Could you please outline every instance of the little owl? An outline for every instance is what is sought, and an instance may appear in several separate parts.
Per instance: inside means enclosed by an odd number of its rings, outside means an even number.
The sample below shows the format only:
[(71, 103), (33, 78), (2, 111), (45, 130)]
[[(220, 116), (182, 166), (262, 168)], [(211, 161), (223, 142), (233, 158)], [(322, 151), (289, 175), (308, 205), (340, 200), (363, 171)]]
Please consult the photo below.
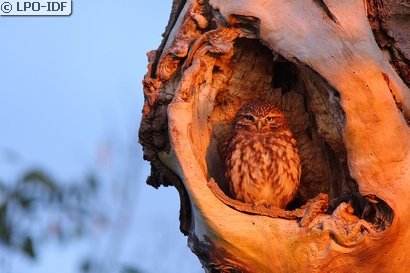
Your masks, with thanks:
[(233, 197), (237, 200), (247, 203), (269, 205), (284, 208), (295, 197), (300, 180), (301, 172), (301, 165), (295, 139), (288, 127), (283, 113), (271, 103), (258, 101), (248, 103), (239, 109), (235, 117), (231, 131), (221, 146), (221, 153), (225, 166), (225, 177)]

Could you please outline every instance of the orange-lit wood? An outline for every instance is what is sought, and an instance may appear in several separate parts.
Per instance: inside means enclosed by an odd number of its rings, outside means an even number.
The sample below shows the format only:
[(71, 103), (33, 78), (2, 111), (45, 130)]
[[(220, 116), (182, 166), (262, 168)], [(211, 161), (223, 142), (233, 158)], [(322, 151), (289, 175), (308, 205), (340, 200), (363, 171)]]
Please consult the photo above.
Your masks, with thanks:
[[(154, 170), (151, 185), (155, 179), (177, 187), (181, 196), (181, 230), (189, 235), (189, 244), (207, 271), (236, 272), (403, 272), (410, 267), (408, 251), (410, 239), (410, 131), (407, 124), (410, 120), (410, 91), (377, 44), (368, 20), (366, 2), (355, 0), (304, 1), (296, 0), (222, 0), (198, 1), (188, 0), (180, 10), (178, 1), (174, 1), (173, 12), (163, 42), (158, 51), (150, 53), (149, 70), (144, 80), (144, 90), (146, 98), (140, 132), (140, 141), (145, 148), (145, 156), (151, 161)], [(324, 206), (305, 206), (303, 214), (294, 213), (268, 212), (237, 204), (215, 194), (208, 185), (208, 181), (216, 181), (220, 188), (226, 192), (218, 148), (229, 127), (231, 120), (240, 106), (251, 100), (269, 100), (282, 109), (297, 140), (303, 166), (301, 183), (297, 198), (302, 204), (322, 193), (330, 194), (329, 213), (323, 213)], [(343, 201), (346, 196), (352, 199), (352, 206)], [(309, 209), (316, 210), (309, 215)]]

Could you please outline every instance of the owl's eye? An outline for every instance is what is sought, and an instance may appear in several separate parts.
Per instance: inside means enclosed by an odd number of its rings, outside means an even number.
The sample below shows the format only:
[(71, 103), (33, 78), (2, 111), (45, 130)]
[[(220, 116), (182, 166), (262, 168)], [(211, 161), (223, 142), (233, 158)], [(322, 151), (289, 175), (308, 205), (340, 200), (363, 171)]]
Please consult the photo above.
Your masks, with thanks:
[(274, 120), (274, 118), (272, 117), (267, 117), (266, 120), (268, 122), (273, 122)]
[(246, 114), (245, 119), (252, 122), (254, 121), (254, 117), (251, 115), (247, 115)]

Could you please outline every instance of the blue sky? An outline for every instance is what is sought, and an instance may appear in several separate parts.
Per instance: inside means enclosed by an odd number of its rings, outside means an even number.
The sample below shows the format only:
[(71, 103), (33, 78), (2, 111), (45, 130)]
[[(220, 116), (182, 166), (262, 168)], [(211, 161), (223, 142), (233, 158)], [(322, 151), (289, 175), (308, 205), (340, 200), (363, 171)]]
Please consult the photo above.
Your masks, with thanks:
[[(172, 188), (153, 189), (144, 183), (149, 171), (149, 164), (142, 160), (141, 148), (137, 142), (137, 132), (140, 120), (143, 98), (141, 81), (146, 71), (147, 61), (146, 52), (158, 47), (167, 23), (172, 1), (138, 1), (126, 0), (110, 1), (73, 0), (72, 16), (12, 17), (0, 17), (1, 51), (0, 74), (0, 173), (3, 179), (12, 179), (23, 170), (35, 166), (43, 167), (60, 180), (69, 181), (80, 177), (89, 170), (95, 170), (112, 182), (104, 190), (113, 203), (111, 209), (115, 212), (119, 197), (115, 190), (119, 186), (110, 180), (118, 174), (128, 173), (132, 183), (126, 205), (129, 209), (124, 217), (129, 219), (122, 236), (121, 243), (111, 243), (109, 236), (74, 242), (67, 246), (54, 242), (45, 244), (37, 263), (33, 263), (23, 257), (11, 253), (6, 265), (11, 273), (18, 272), (45, 273), (52, 272), (67, 273), (76, 272), (79, 257), (92, 245), (100, 257), (106, 256), (112, 246), (120, 261), (138, 266), (146, 272), (173, 272), (184, 273), (203, 272), (197, 259), (187, 246), (187, 239), (179, 231), (178, 220), (179, 202), (176, 190)], [(115, 151), (108, 166), (98, 160), (98, 155), (106, 145)], [(12, 164), (1, 156), (11, 152), (18, 157)]]

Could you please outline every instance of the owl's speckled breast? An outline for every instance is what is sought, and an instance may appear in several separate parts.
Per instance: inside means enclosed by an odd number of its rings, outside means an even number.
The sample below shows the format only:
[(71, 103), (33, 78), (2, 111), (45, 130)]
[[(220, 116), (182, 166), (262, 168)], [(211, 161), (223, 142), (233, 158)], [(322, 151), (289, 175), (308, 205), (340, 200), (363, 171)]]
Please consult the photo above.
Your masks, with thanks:
[(273, 122), (255, 126), (255, 122), (260, 122), (265, 116), (269, 117), (269, 113), (261, 113), (260, 108), (257, 109), (262, 117), (255, 115), (249, 118), (249, 115), (253, 115), (251, 107), (245, 105), (246, 112), (243, 113), (239, 110), (236, 117), (232, 132), (223, 145), (223, 153), (225, 165), (225, 178), (229, 185), (231, 194), (238, 200), (248, 203), (265, 203), (282, 208), (292, 201), (296, 194), (300, 182), (301, 170), (300, 160), (295, 140), (287, 126), (283, 116), (278, 115), (278, 111), (276, 108), (274, 114), (280, 118)]

